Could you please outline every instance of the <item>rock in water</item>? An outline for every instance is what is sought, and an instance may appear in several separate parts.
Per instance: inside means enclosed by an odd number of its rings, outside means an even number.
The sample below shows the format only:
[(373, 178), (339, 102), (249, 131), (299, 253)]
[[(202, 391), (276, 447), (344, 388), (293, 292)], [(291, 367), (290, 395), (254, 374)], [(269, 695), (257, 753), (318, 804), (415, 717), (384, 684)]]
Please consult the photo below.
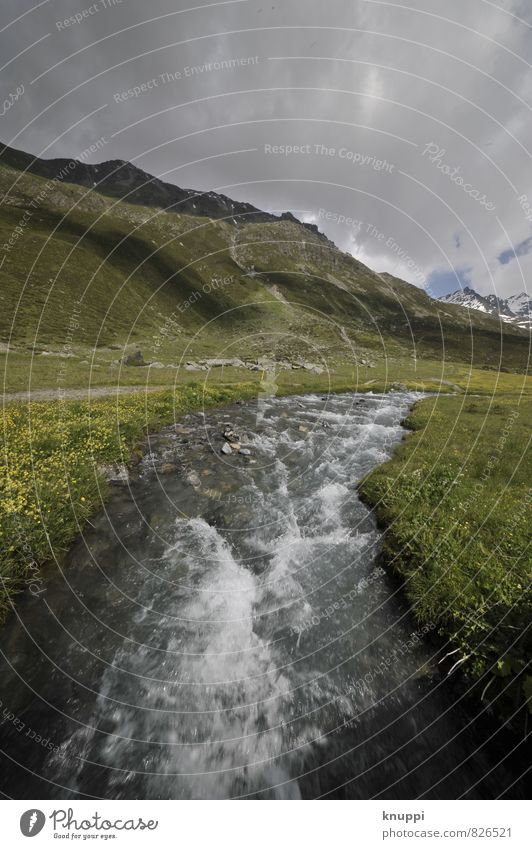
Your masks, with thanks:
[(223, 436), (227, 441), (232, 442), (238, 442), (240, 437), (235, 432), (230, 426), (226, 426), (223, 431)]
[(187, 482), (195, 488), (200, 487), (201, 483), (200, 479), (196, 471), (192, 471), (187, 474)]
[(158, 470), (159, 473), (163, 475), (173, 473), (177, 471), (177, 467), (175, 464), (171, 463), (163, 463)]
[(224, 443), (221, 449), (222, 453), (228, 455), (233, 454), (232, 449), (230, 445), (226, 442), (227, 443)]

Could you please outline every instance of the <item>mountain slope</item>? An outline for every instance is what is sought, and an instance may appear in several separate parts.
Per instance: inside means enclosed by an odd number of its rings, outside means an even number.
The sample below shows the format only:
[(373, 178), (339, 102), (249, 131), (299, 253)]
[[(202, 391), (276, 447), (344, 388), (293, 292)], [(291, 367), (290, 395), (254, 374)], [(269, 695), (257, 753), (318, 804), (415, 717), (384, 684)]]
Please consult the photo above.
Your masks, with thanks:
[(499, 318), (503, 321), (524, 329), (532, 329), (532, 301), (526, 292), (515, 294), (506, 299), (501, 299), (494, 295), (481, 296), (468, 286), (440, 298), (440, 301), (479, 311), (488, 315)]
[(33, 161), (31, 156), (5, 148), (0, 156), (0, 242), (5, 256), (0, 270), (4, 307), (0, 315), (2, 340), (21, 350), (65, 345), (117, 346), (135, 341), (152, 359), (191, 357), (206, 354), (231, 357), (302, 356), (330, 364), (368, 358), (410, 356), (452, 360), (497, 368), (524, 370), (528, 356), (528, 335), (480, 313), (469, 313), (454, 304), (434, 301), (423, 291), (389, 275), (379, 275), (339, 250), (312, 225), (303, 225), (289, 213), (278, 218), (212, 193), (195, 193), (162, 183), (125, 162), (67, 168), (66, 160)]

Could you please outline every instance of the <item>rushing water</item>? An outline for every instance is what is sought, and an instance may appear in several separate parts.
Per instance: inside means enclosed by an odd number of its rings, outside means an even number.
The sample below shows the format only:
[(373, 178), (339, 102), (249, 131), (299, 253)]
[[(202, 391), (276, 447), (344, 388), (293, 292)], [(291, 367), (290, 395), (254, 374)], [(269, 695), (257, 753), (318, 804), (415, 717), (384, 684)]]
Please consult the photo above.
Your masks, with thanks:
[[(493, 797), (505, 792), (519, 774), (506, 757), (514, 742), (489, 728), (484, 715), (473, 722), (436, 661), (442, 656), (436, 642), (419, 636), (399, 589), (374, 561), (380, 538), (372, 516), (356, 495), (356, 481), (389, 456), (403, 434), (400, 422), (416, 396), (403, 393), (384, 396), (337, 396), (263, 400), (185, 419), (149, 439), (149, 451), (129, 486), (115, 490), (105, 509), (68, 555), (63, 575), (50, 580), (43, 595), (23, 598), (0, 638), (4, 659), (1, 670), (3, 793), (20, 798), (209, 798), (246, 797), (299, 799), (327, 795), (339, 798)], [(250, 454), (221, 455), (222, 432), (229, 422)]]

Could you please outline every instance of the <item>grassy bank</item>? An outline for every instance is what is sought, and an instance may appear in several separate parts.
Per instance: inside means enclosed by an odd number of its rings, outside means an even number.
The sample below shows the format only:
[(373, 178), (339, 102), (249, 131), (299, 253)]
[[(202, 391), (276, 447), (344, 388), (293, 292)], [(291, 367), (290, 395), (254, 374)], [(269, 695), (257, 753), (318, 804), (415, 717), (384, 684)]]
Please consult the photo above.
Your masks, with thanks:
[[(2, 390), (7, 393), (41, 389), (77, 389), (81, 387), (132, 386), (142, 385), (148, 388), (182, 386), (194, 381), (213, 383), (260, 383), (262, 372), (230, 367), (220, 367), (202, 372), (191, 372), (175, 367), (156, 368), (116, 366), (116, 359), (124, 352), (111, 349), (102, 349), (95, 353), (87, 348), (76, 347), (69, 358), (60, 358), (60, 348), (49, 356), (20, 351), (7, 353), (0, 351), (0, 372), (2, 376)], [(372, 357), (371, 364), (356, 366), (342, 358), (328, 357), (327, 364), (329, 371), (319, 376), (304, 369), (279, 371), (276, 378), (280, 391), (325, 391), (330, 387), (334, 392), (339, 388), (356, 389), (360, 391), (387, 391), (397, 381), (412, 389), (423, 391), (518, 392), (523, 383), (522, 374), (491, 369), (475, 369), (464, 363), (426, 358), (416, 360), (409, 356), (379, 356)], [(142, 344), (142, 350), (148, 361), (161, 355)], [(175, 351), (164, 360), (179, 363), (180, 357)], [(194, 359), (189, 353), (183, 360)], [(209, 351), (197, 353), (202, 355), (209, 356)]]
[(254, 394), (255, 389), (251, 384), (241, 384), (205, 386), (190, 384), (173, 391), (115, 397), (90, 403), (73, 401), (12, 404), (4, 409), (3, 451), (0, 460), (0, 552), (1, 558), (0, 621), (7, 615), (13, 596), (26, 587), (37, 594), (44, 585), (47, 570), (61, 559), (88, 518), (100, 505), (108, 487), (100, 466), (106, 463), (128, 463), (145, 433), (173, 421), (183, 412), (224, 403)]
[(448, 665), (465, 671), (478, 685), (479, 695), (493, 704), (499, 716), (510, 717), (519, 705), (518, 724), (526, 722), (526, 701), (531, 707), (532, 681), (529, 665), (532, 646), (530, 624), (532, 568), (529, 549), (530, 485), (530, 456), (527, 452), (532, 406), (530, 397), (500, 394), (494, 397), (437, 397), (418, 402), (406, 423), (413, 431), (398, 449), (392, 460), (376, 469), (362, 483), (359, 490), (366, 501), (375, 507), (379, 522), (386, 528), (383, 558), (404, 581), (405, 592), (419, 623), (437, 622), (440, 633), (450, 641)]

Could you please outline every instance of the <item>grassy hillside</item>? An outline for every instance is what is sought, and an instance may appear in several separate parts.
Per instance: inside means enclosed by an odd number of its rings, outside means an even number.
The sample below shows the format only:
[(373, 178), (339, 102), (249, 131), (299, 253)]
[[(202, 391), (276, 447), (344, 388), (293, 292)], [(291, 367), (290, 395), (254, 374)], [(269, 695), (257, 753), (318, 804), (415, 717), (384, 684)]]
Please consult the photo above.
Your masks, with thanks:
[(59, 182), (11, 167), (14, 163), (26, 167), (27, 161), (4, 155), (0, 157), (0, 245), (5, 249), (0, 278), (5, 305), (0, 315), (0, 339), (11, 346), (6, 389), (21, 388), (16, 376), (29, 371), (25, 357), (32, 356), (33, 385), (53, 385), (41, 360), (43, 354), (58, 354), (66, 344), (71, 362), (63, 370), (66, 385), (78, 365), (85, 375), (88, 365), (96, 382), (125, 346), (142, 348), (145, 358), (171, 365), (201, 356), (255, 358), (264, 354), (288, 359), (300, 356), (326, 362), (333, 370), (370, 361), (370, 367), (412, 358), (521, 371), (527, 366), (529, 336), (480, 313), (470, 315), (461, 308), (431, 300), (422, 290), (387, 275), (379, 276), (288, 215), (279, 221), (269, 216), (258, 223), (253, 213), (219, 219), (202, 216), (201, 199), (194, 214), (126, 202), (83, 186)]

